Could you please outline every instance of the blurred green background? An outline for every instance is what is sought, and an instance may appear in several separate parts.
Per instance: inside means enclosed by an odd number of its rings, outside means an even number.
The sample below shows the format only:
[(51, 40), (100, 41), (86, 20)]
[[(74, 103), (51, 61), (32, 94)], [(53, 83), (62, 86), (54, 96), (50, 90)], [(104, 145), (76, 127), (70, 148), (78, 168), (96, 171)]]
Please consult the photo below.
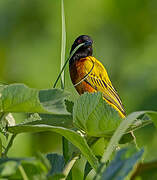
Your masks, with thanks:
[[(95, 1), (87, 0), (83, 1), (77, 0), (73, 1), (67, 0), (64, 2), (65, 8), (66, 27), (67, 35), (66, 58), (68, 57), (71, 45), (76, 37), (82, 34), (90, 35), (94, 41), (94, 56), (104, 64), (108, 72), (112, 82), (120, 95), (127, 113), (139, 110), (157, 110), (157, 21), (157, 0), (134, 0), (130, 1), (120, 0), (99, 0)], [(24, 83), (33, 88), (37, 88), (42, 89), (51, 88), (60, 70), (61, 33), (61, 2), (58, 0), (0, 0), (0, 81), (11, 83)], [(38, 150), (45, 153), (50, 151), (61, 152), (61, 137), (52, 133), (42, 133), (40, 134), (22, 134), (17, 137), (13, 146), (9, 153), (10, 156), (31, 156)], [(66, 90), (70, 91), (72, 100), (78, 97), (77, 93), (72, 86), (69, 76), (67, 66), (66, 73)], [(18, 123), (23, 118), (23, 115), (15, 114)]]

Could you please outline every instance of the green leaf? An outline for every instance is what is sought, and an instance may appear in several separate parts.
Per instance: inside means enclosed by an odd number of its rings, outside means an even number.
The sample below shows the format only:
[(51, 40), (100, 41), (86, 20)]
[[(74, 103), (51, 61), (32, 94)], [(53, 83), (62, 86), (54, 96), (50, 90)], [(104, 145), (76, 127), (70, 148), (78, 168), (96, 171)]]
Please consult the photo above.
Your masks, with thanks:
[(138, 112), (134, 112), (130, 114), (124, 119), (123, 120), (117, 129), (114, 133), (112, 137), (106, 150), (105, 151), (103, 156), (101, 160), (102, 163), (106, 163), (109, 159), (111, 155), (115, 149), (117, 147), (118, 143), (123, 135), (126, 131), (139, 116), (146, 113), (147, 112), (149, 111), (140, 111)]
[(100, 167), (99, 166), (99, 171), (101, 172), (105, 170), (106, 164), (105, 164), (110, 158), (110, 157), (117, 146), (119, 141), (120, 141), (121, 138), (127, 130), (133, 123), (138, 117), (144, 114), (149, 114), (149, 113), (151, 114), (155, 112), (149, 111), (140, 111), (138, 112), (134, 112), (130, 114), (124, 119), (123, 120), (117, 129), (114, 133), (109, 143), (109, 145), (108, 145), (106, 150), (105, 151), (103, 156), (102, 157), (101, 161), (104, 165)]
[(157, 112), (152, 112), (154, 111), (146, 113), (149, 115), (157, 129)]
[(48, 171), (49, 172), (51, 168), (51, 165), (49, 161), (45, 156), (45, 154), (44, 156), (41, 152), (37, 152), (36, 154), (36, 158), (40, 161), (41, 161), (41, 162), (45, 168), (47, 172)]
[[(141, 118), (142, 117), (138, 117), (138, 120), (137, 118), (129, 128), (127, 131), (127, 132), (134, 131), (139, 130), (137, 129), (143, 128), (143, 127), (153, 123), (152, 119), (146, 114), (142, 114), (143, 117)], [(145, 118), (146, 117), (148, 118)]]
[(47, 178), (49, 179), (47, 180), (60, 180), (66, 177), (62, 174), (56, 174)]
[(117, 152), (117, 153), (115, 157), (107, 167), (103, 173), (102, 174), (100, 179), (103, 180), (122, 180), (126, 178), (129, 173), (133, 170), (134, 165), (140, 160), (143, 154), (144, 150), (142, 149), (138, 152), (134, 151), (136, 150), (132, 148), (124, 148)]
[(133, 137), (132, 137), (131, 133), (126, 133), (128, 134), (124, 134), (121, 139), (120, 138), (119, 144), (123, 144), (133, 141)]
[[(147, 115), (151, 112), (143, 112), (146, 114), (143, 114), (139, 117), (138, 117), (128, 129), (126, 133), (127, 134), (124, 134), (120, 140), (120, 142), (118, 143), (122, 144), (127, 143), (133, 140), (133, 136), (129, 132), (133, 131), (135, 136), (136, 136), (137, 132), (138, 132), (145, 127), (148, 128), (146, 127), (150, 127), (150, 124), (152, 127), (153, 122), (151, 116)], [(138, 144), (138, 140), (136, 143)], [(155, 113), (154, 111), (153, 113)]]
[(87, 176), (92, 169), (92, 168), (88, 162), (87, 162), (85, 166), (84, 174), (84, 178), (83, 179), (85, 180)]
[(136, 138), (136, 143), (139, 148), (145, 147), (143, 148), (145, 148), (145, 152), (143, 162), (147, 162), (156, 161), (157, 159), (157, 150), (156, 152), (157, 146), (157, 130), (154, 124), (149, 124), (151, 125), (146, 126), (135, 131), (134, 130), (134, 134)]
[(0, 82), (0, 86), (8, 85), (8, 83), (1, 81)]
[[(140, 148), (144, 147), (146, 151), (145, 150), (144, 158), (144, 162), (148, 162), (155, 161), (157, 160), (157, 150), (156, 152), (157, 146), (157, 130), (155, 126), (157, 121), (157, 112), (149, 111), (144, 111), (145, 115), (141, 118), (146, 120), (141, 120), (143, 121), (142, 124), (144, 124), (143, 128), (141, 125), (141, 128), (135, 129), (134, 134), (136, 138), (136, 143), (139, 148)], [(146, 127), (145, 124), (146, 123), (148, 122), (149, 124)], [(149, 122), (151, 122), (151, 124), (150, 124)]]
[(4, 87), (1, 92), (0, 103), (0, 112), (26, 112), (33, 113), (37, 112), (38, 113), (57, 114), (68, 114), (65, 107), (64, 100), (64, 98), (68, 95), (63, 90), (57, 89), (40, 90), (40, 91), (35, 89), (29, 88), (23, 84), (13, 84)]
[[(38, 160), (36, 159), (32, 159), (31, 161), (27, 160), (23, 160), (21, 163), (21, 165), (25, 173), (28, 177), (30, 179), (31, 179), (35, 176), (40, 176), (38, 177), (42, 176), (40, 177), (44, 176), (42, 177), (46, 176), (47, 172), (44, 165)], [(19, 172), (18, 173), (17, 171), (16, 176), (19, 176)]]
[(122, 120), (119, 116), (118, 112), (115, 110), (103, 100), (102, 95), (99, 91), (98, 93), (85, 93), (81, 96), (78, 99), (75, 103), (74, 106), (73, 111), (74, 123), (76, 126), (84, 131), (90, 136), (100, 137), (111, 136), (111, 135), (118, 126)]
[(25, 124), (30, 125), (41, 124), (45, 124), (55, 126), (59, 126), (68, 128), (72, 128), (73, 126), (72, 122), (73, 120), (71, 115), (60, 115), (44, 114), (32, 114), (27, 120), (22, 123), (21, 122), (21, 126), (23, 124), (27, 125)]
[(45, 169), (44, 165), (38, 159), (34, 158), (1, 158), (0, 161), (0, 177), (4, 177), (8, 176), (12, 179), (20, 179), (21, 177), (21, 173), (20, 168), (21, 166), (23, 170), (27, 176), (31, 179), (35, 176), (44, 177), (45, 175), (45, 178), (48, 171), (46, 170)]
[[(47, 110), (47, 112), (54, 114), (69, 114), (66, 110), (66, 108), (64, 102), (64, 98), (69, 94), (60, 89), (49, 89), (47, 90), (40, 90), (39, 93), (39, 100), (42, 105), (43, 108)], [(40, 113), (39, 111), (38, 113)]]
[(65, 165), (64, 158), (63, 156), (56, 154), (47, 154), (46, 156), (49, 161), (51, 165), (51, 168), (48, 175), (50, 176), (61, 173), (62, 172)]
[(89, 147), (85, 139), (77, 133), (75, 131), (61, 127), (52, 126), (48, 125), (40, 124), (42, 125), (22, 125), (12, 126), (8, 127), (8, 131), (11, 133), (15, 133), (16, 134), (26, 132), (37, 132), (48, 131), (52, 131), (60, 134), (70, 141), (73, 144), (79, 149), (89, 162), (94, 169), (97, 169), (98, 165), (98, 161)]
[(70, 101), (66, 99), (65, 102), (66, 107), (67, 111), (71, 113), (72, 115), (73, 112), (74, 102)]
[(7, 161), (7, 162), (0, 164), (0, 177), (9, 176), (15, 174), (17, 169), (19, 165), (20, 164), (16, 161)]

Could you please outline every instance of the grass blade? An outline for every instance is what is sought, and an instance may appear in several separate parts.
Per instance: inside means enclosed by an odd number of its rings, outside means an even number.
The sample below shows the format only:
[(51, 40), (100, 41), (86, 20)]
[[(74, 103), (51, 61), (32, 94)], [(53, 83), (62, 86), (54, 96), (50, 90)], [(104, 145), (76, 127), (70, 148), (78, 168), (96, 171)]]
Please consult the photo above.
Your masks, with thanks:
[[(62, 20), (62, 38), (61, 53), (61, 71), (63, 67), (65, 62), (65, 55), (66, 41), (66, 31), (65, 22), (64, 7), (64, 0), (61, 1), (61, 6)], [(64, 89), (65, 79), (65, 77), (64, 70), (61, 76), (61, 88)]]
[[(61, 71), (63, 67), (65, 62), (65, 56), (66, 40), (66, 30), (65, 21), (64, 6), (64, 0), (61, 0), (61, 10), (62, 26), (62, 38), (61, 53)], [(62, 136), (62, 147), (63, 155), (66, 163), (69, 159), (68, 155), (69, 151), (68, 140), (64, 138), (66, 137)], [(61, 89), (64, 89), (65, 85), (65, 74), (63, 69), (63, 73), (61, 75)]]

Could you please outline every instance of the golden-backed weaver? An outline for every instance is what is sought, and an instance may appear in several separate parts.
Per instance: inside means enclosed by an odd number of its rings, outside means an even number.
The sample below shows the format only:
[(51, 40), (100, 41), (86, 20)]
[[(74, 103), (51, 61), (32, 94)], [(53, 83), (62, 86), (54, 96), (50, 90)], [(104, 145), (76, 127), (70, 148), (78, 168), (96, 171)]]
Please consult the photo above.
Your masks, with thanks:
[(103, 93), (103, 97), (106, 102), (111, 105), (114, 109), (118, 111), (121, 117), (124, 118), (125, 116), (125, 111), (120, 98), (117, 92), (113, 86), (110, 80), (106, 70), (102, 63), (92, 56), (93, 51), (92, 46), (93, 42), (91, 38), (87, 35), (81, 35), (75, 40), (71, 48), (70, 54), (79, 44), (84, 43), (84, 45), (79, 48), (74, 54), (71, 58), (69, 62), (69, 67), (70, 75), (72, 82), (76, 89), (79, 94), (83, 94), (85, 92), (97, 92), (99, 91)]

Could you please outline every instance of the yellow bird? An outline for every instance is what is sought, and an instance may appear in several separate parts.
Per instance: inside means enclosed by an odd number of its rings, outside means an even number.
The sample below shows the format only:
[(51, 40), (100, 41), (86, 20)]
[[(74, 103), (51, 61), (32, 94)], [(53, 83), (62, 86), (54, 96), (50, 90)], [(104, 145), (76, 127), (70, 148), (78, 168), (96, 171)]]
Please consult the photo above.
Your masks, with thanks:
[(125, 111), (119, 96), (117, 92), (113, 86), (109, 78), (106, 70), (102, 63), (92, 56), (93, 51), (92, 46), (93, 42), (91, 38), (89, 36), (85, 35), (80, 35), (74, 42), (71, 49), (70, 54), (80, 43), (86, 43), (78, 49), (72, 57), (69, 62), (69, 69), (72, 82), (75, 87), (77, 91), (80, 95), (84, 93), (85, 92), (98, 92), (98, 91), (103, 93), (103, 97), (106, 102), (111, 105), (114, 109), (118, 111), (121, 117), (124, 118), (125, 116)]

